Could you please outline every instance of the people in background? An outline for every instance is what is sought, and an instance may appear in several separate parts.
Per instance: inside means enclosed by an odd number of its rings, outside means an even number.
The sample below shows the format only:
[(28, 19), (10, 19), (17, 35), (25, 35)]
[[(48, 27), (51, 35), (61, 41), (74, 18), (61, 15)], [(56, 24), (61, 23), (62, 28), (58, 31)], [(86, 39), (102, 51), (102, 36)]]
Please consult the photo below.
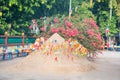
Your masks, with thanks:
[(8, 60), (11, 60), (13, 57), (13, 51), (11, 49), (7, 48)]
[(2, 53), (2, 60), (5, 60), (6, 54), (6, 50), (7, 49), (3, 48)]
[(27, 56), (28, 55), (27, 50), (27, 46), (24, 46), (22, 49), (21, 54), (22, 52), (22, 56)]
[(16, 57), (19, 57), (20, 55), (20, 53), (19, 48), (17, 48), (15, 49)]

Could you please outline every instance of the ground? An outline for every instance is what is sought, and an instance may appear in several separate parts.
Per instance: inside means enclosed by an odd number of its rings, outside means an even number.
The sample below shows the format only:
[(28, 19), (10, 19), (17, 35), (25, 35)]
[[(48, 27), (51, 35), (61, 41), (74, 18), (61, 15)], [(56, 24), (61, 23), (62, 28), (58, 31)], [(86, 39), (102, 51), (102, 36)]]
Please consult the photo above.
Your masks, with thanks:
[[(13, 70), (6, 70), (8, 71), (4, 70), (9, 68), (6, 67), (11, 66), (20, 62), (27, 57), (16, 58), (12, 60), (6, 61), (0, 61), (0, 80), (17, 80), (15, 79), (20, 80), (119, 80), (120, 78), (120, 52), (110, 51), (103, 51), (103, 54), (99, 54), (97, 59), (96, 57), (92, 62), (95, 67), (95, 69), (90, 71), (85, 72), (71, 73), (51, 73), (53, 74), (45, 72), (39, 73), (30, 73), (29, 71), (27, 72), (21, 71), (21, 73), (15, 72), (11, 71)], [(33, 68), (34, 70), (34, 67)]]

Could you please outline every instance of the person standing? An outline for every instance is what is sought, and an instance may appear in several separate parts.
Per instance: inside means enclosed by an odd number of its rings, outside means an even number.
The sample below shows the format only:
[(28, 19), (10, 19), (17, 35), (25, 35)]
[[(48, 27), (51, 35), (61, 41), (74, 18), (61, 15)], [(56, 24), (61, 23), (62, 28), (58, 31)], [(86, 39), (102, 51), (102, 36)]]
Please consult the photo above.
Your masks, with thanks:
[(2, 60), (5, 60), (6, 55), (6, 51), (5, 47), (2, 51)]
[(7, 48), (8, 60), (11, 60), (13, 57), (12, 50)]

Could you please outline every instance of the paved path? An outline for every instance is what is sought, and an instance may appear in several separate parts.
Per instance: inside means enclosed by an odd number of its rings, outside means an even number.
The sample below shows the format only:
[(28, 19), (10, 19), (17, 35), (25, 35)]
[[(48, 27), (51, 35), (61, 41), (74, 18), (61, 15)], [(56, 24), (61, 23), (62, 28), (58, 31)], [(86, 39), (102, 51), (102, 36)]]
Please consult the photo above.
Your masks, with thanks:
[[(79, 73), (75, 74), (45, 74), (29, 73), (19, 73), (13, 74), (11, 73), (12, 71), (8, 73), (4, 73), (0, 71), (0, 80), (120, 80), (120, 52), (108, 51), (104, 51), (103, 54), (99, 54), (98, 56), (93, 63), (95, 64), (96, 68), (95, 70), (88, 72)], [(24, 59), (24, 57), (22, 58), (17, 58), (10, 61), (6, 61), (0, 62), (0, 66), (2, 69), (2, 67), (11, 65), (16, 63), (23, 59)]]

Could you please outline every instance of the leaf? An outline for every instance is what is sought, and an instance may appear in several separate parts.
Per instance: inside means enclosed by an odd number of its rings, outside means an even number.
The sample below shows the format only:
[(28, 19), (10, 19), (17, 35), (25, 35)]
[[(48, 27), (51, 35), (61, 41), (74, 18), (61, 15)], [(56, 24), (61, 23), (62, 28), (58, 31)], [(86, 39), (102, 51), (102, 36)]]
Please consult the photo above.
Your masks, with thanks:
[(2, 12), (0, 12), (0, 18), (2, 16)]
[(50, 9), (52, 8), (52, 5), (47, 5), (47, 8)]
[(42, 5), (43, 4), (47, 3), (47, 0), (41, 0)]
[(19, 6), (19, 11), (22, 11), (22, 5)]
[(39, 7), (41, 5), (38, 3), (34, 3), (36, 4), (34, 5)]
[(34, 10), (31, 9), (30, 11), (33, 15), (34, 14)]

